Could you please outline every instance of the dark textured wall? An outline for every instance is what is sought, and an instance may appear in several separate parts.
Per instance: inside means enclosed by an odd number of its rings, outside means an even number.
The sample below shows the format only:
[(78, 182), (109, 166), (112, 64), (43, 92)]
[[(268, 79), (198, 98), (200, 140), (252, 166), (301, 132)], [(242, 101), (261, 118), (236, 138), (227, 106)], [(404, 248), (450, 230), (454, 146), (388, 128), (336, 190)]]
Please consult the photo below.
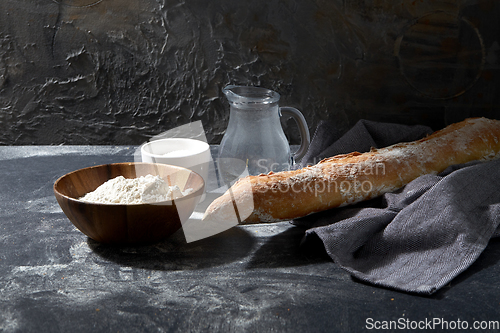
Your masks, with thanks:
[[(443, 0), (254, 0), (250, 1), (212, 0), (1, 0), (0, 5), (0, 145), (38, 144), (140, 144), (153, 135), (194, 120), (201, 120), (212, 143), (218, 142), (223, 135), (229, 115), (220, 89), (230, 83), (266, 86), (282, 93), (282, 103), (301, 108), (312, 132), (321, 119), (337, 120), (346, 130), (361, 118), (412, 124), (425, 124), (437, 128), (469, 116), (499, 117), (499, 32), (500, 2), (493, 0), (475, 1)], [(294, 140), (293, 125), (286, 132)]]

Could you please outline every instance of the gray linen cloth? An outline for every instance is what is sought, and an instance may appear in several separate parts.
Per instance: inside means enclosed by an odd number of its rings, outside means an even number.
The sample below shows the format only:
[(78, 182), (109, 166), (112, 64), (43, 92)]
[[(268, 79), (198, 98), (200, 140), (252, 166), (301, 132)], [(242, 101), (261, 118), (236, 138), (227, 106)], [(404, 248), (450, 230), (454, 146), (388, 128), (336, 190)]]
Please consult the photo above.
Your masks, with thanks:
[[(302, 245), (309, 246), (313, 243), (321, 242), (332, 260), (357, 278), (368, 283), (411, 293), (432, 294), (465, 270), (479, 257), (491, 238), (500, 236), (500, 160), (485, 162), (475, 162), (453, 166), (438, 175), (423, 175), (399, 190), (356, 205), (333, 209), (292, 221), (307, 228)], [(333, 125), (325, 122), (319, 125), (308, 152), (302, 161), (302, 165), (315, 163), (322, 158), (353, 151), (366, 152), (372, 147), (379, 148), (399, 142), (416, 140), (432, 132), (428, 127), (380, 123), (362, 120), (343, 136), (339, 136)]]

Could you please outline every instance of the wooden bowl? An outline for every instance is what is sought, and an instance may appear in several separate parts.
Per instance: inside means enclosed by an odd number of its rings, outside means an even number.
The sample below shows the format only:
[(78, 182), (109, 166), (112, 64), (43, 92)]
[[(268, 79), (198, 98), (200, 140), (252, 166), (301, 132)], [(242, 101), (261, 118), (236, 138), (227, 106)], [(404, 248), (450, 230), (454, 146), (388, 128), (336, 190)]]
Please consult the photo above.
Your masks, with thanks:
[[(71, 222), (82, 232), (93, 240), (104, 243), (129, 245), (153, 243), (165, 238), (177, 231), (193, 212), (204, 191), (204, 182), (202, 177), (189, 169), (164, 164), (144, 163), (117, 163), (90, 167), (71, 172), (59, 178), (54, 184), (54, 193), (61, 208)], [(190, 194), (175, 200), (149, 204), (102, 204), (86, 202), (78, 199), (92, 191), (110, 179), (120, 176), (127, 178), (134, 178), (149, 174), (158, 175), (166, 181), (169, 186), (177, 185), (183, 191), (189, 188), (194, 189)]]

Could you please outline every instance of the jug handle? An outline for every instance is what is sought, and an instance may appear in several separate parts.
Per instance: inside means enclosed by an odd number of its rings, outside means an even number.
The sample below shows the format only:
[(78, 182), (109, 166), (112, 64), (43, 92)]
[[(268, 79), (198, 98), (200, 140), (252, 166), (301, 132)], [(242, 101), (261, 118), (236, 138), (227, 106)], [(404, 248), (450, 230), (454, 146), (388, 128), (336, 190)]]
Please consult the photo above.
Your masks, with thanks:
[(296, 122), (298, 126), (301, 138), (301, 143), (299, 148), (293, 156), (293, 160), (300, 160), (306, 153), (308, 149), (310, 142), (310, 135), (306, 120), (303, 115), (298, 109), (291, 107), (280, 107), (280, 115), (287, 117), (292, 117)]

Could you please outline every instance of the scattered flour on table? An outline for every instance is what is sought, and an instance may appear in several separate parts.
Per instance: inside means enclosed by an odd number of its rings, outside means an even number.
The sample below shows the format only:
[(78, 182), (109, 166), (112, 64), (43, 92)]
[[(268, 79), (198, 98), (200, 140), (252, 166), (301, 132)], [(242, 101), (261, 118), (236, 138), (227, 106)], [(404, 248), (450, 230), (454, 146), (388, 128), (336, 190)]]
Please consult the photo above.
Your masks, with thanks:
[(183, 192), (177, 185), (170, 186), (159, 176), (150, 175), (142, 176), (137, 178), (129, 179), (119, 176), (109, 180), (97, 188), (95, 191), (91, 192), (80, 198), (80, 200), (96, 203), (134, 204), (148, 203), (152, 203), (176, 199), (189, 194), (194, 190), (190, 188)]

